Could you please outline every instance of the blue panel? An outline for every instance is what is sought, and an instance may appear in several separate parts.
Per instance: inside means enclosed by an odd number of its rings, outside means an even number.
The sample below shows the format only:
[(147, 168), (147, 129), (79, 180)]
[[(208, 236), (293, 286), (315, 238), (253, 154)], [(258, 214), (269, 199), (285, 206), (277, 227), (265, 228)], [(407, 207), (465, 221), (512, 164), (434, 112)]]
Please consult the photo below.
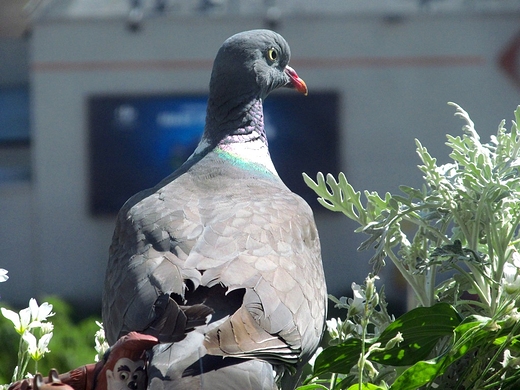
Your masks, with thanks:
[(28, 142), (30, 130), (29, 121), (30, 116), (29, 111), (29, 91), (27, 86), (19, 86), (17, 87), (0, 87), (0, 143), (9, 142), (17, 142), (21, 141)]

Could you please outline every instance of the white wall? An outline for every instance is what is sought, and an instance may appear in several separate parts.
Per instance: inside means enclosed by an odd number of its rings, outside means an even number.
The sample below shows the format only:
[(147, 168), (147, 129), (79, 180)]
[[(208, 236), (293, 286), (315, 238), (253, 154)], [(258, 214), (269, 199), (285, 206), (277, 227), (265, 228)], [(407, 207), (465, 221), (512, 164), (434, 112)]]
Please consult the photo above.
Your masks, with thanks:
[[(9, 269), (11, 280), (0, 286), (2, 300), (25, 303), (31, 295), (58, 293), (70, 299), (94, 306), (99, 305), (107, 253), (113, 227), (113, 219), (90, 218), (87, 208), (87, 146), (86, 97), (92, 93), (206, 91), (213, 57), (223, 40), (237, 31), (262, 27), (261, 20), (212, 17), (183, 19), (163, 18), (147, 19), (139, 33), (129, 33), (123, 20), (42, 20), (33, 27), (31, 80), (33, 104), (32, 184), (20, 187), (1, 189), (0, 209), (9, 208), (9, 212), (2, 211), (0, 245), (4, 252), (1, 267)], [(279, 31), (290, 43), (293, 55), (291, 63), (312, 90), (336, 89), (342, 93), (342, 136), (343, 168), (355, 188), (395, 192), (400, 184), (417, 185), (420, 179), (413, 138), (418, 138), (435, 155), (446, 162), (445, 133), (459, 134), (462, 123), (453, 117), (454, 110), (446, 105), (446, 101), (456, 101), (470, 113), (484, 139), (495, 131), (502, 118), (509, 120), (520, 99), (520, 93), (498, 68), (496, 57), (518, 30), (520, 16), (417, 16), (391, 22), (380, 18), (297, 18), (285, 20)], [(339, 215), (320, 213), (317, 218), (323, 245), (324, 262), (331, 293), (349, 293), (351, 281), (361, 282), (370, 268), (366, 263), (371, 253), (356, 253), (356, 247), (363, 238), (352, 233), (356, 226)], [(187, 61), (191, 66), (183, 67), (179, 61)]]

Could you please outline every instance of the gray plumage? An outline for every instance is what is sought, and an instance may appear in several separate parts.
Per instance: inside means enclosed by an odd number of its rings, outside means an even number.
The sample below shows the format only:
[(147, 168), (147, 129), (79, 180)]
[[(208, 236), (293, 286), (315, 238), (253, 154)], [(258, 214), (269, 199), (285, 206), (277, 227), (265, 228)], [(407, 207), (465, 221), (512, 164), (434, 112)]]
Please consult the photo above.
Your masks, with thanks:
[(306, 85), (288, 65), (290, 54), (289, 46), (281, 36), (269, 30), (255, 30), (237, 34), (225, 41), (215, 59), (211, 79), (205, 130), (201, 142), (194, 153), (179, 169), (156, 186), (129, 199), (119, 212), (110, 252), (103, 297), (103, 320), (108, 341), (111, 345), (121, 336), (131, 331), (153, 334), (163, 342), (153, 349), (149, 371), (149, 389), (275, 389), (281, 376), (284, 390), (294, 388), (304, 364), (316, 349), (322, 335), (325, 317), (326, 293), (318, 235), (311, 210), (304, 200), (287, 188), (276, 173), (269, 156), (263, 122), (262, 101), (271, 91), (280, 87), (291, 87), (306, 94)]

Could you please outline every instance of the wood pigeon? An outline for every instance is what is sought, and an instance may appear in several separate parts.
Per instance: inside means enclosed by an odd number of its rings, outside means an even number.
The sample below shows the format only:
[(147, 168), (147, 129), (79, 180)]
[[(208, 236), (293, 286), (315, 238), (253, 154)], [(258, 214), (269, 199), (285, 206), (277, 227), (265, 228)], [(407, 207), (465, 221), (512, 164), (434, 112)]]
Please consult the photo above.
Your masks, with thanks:
[(141, 192), (129, 199), (119, 212), (110, 250), (104, 288), (102, 316), (107, 337), (110, 344), (132, 331), (153, 335), (162, 342), (152, 349), (148, 371), (149, 389), (223, 389), (292, 389), (296, 386), (303, 366), (317, 349), (323, 332), (326, 313), (326, 290), (318, 234), (311, 209), (303, 199), (289, 190), (280, 179), (270, 158), (264, 125), (262, 102), (272, 90), (282, 87), (289, 87), (307, 95), (306, 84), (289, 65), (290, 48), (282, 36), (269, 30), (253, 30), (236, 34), (226, 40), (218, 52), (212, 70), (205, 128), (201, 141), (192, 155), (181, 167), (152, 188)]

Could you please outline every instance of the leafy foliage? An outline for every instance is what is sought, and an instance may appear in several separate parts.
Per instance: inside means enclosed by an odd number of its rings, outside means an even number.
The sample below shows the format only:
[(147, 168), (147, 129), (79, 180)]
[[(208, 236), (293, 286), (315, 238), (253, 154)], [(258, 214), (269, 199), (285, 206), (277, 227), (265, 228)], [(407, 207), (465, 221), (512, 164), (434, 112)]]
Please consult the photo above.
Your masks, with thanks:
[[(383, 198), (374, 192), (357, 192), (342, 173), (337, 178), (319, 173), (315, 181), (304, 174), (305, 182), (318, 194), (320, 203), (329, 210), (342, 213), (359, 224), (357, 231), (368, 235), (359, 250), (372, 249), (373, 274), (368, 276), (364, 288), (353, 284), (354, 299), (333, 299), (337, 306), (347, 310), (346, 320), (327, 321), (333, 344), (316, 357), (313, 374), (306, 383), (332, 389), (414, 389), (431, 387), (457, 389), (513, 389), (520, 385), (519, 313), (518, 304), (520, 293), (520, 171), (520, 133), (517, 125), (520, 119), (520, 106), (515, 112), (515, 119), (508, 133), (503, 120), (495, 136), (487, 143), (482, 143), (468, 114), (454, 103), (456, 115), (465, 120), (462, 136), (446, 136), (452, 162), (440, 166), (417, 139), (417, 152), (422, 162), (419, 168), (423, 172), (424, 186), (419, 189), (401, 185), (399, 195), (385, 194)], [(388, 259), (395, 265), (413, 292), (418, 306), (394, 321), (385, 311), (384, 294), (372, 291), (370, 300), (367, 294), (378, 272)], [(449, 277), (438, 278), (444, 271), (450, 271)]]

